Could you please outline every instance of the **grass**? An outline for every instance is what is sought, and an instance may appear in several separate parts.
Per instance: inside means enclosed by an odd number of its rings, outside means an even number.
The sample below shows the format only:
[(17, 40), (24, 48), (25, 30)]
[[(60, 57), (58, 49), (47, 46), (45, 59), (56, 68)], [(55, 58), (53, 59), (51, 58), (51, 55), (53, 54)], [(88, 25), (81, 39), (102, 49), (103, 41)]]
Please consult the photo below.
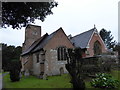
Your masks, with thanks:
[(48, 80), (45, 80), (39, 79), (33, 76), (25, 77), (24, 77), (18, 82), (11, 82), (9, 78), (9, 74), (4, 77), (5, 88), (71, 88), (71, 83), (69, 83), (70, 80), (68, 75), (66, 74), (65, 74), (61, 76), (54, 76), (48, 77)]
[[(116, 70), (115, 70), (111, 72), (112, 76), (116, 79), (119, 80), (120, 83), (120, 75), (120, 71)], [(119, 87), (119, 90), (120, 90), (120, 84), (119, 85), (118, 89)]]
[[(5, 88), (71, 88), (72, 86), (70, 82), (70, 78), (69, 78), (68, 74), (65, 74), (61, 76), (52, 76), (48, 77), (48, 80), (45, 80), (39, 79), (33, 76), (26, 77), (22, 77), (22, 79), (18, 82), (11, 82), (9, 76), (9, 74), (5, 76), (4, 79), (5, 84)], [(113, 70), (111, 73), (114, 78), (120, 81), (119, 75), (120, 77), (120, 71), (116, 70)], [(89, 79), (85, 80), (85, 82), (86, 88), (90, 88), (94, 89), (96, 88), (92, 87), (90, 83), (91, 79)], [(103, 90), (101, 89), (96, 89), (99, 90)], [(120, 90), (120, 85), (119, 88)]]

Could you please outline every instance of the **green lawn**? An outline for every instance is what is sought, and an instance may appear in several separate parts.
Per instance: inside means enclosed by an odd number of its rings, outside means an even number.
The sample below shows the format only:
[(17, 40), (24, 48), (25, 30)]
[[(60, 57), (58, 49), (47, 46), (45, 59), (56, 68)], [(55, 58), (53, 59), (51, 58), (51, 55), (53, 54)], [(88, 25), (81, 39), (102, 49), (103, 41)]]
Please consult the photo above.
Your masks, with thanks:
[[(9, 76), (9, 74), (5, 76), (4, 79), (5, 84), (5, 88), (71, 88), (72, 86), (70, 82), (70, 79), (68, 74), (65, 74), (61, 76), (54, 76), (48, 77), (48, 80), (45, 80), (39, 79), (33, 76), (30, 76), (26, 78), (27, 77), (23, 77), (19, 82), (11, 82)], [(120, 81), (119, 75), (120, 77), (120, 71), (115, 70), (111, 72), (112, 76), (114, 77)], [(91, 87), (90, 82), (91, 79), (87, 80), (85, 80), (86, 88), (93, 88), (93, 89), (95, 88)], [(97, 90), (101, 90), (103, 89), (99, 89)], [(120, 86), (119, 87), (120, 89)]]
[(70, 80), (68, 75), (66, 74), (65, 74), (61, 76), (54, 76), (48, 77), (48, 80), (45, 80), (39, 79), (33, 76), (30, 76), (26, 78), (27, 77), (23, 77), (19, 82), (11, 82), (9, 78), (9, 75), (6, 75), (4, 78), (5, 88), (70, 88), (71, 87), (71, 83), (69, 83)]

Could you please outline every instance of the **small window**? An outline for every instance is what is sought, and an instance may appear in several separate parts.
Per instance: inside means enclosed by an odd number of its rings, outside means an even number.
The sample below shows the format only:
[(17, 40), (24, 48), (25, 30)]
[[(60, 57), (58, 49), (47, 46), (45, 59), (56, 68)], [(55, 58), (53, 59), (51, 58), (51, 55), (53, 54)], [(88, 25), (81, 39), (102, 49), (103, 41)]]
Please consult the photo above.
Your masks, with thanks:
[(57, 57), (58, 55), (58, 61), (62, 61), (66, 60), (66, 48), (64, 47), (59, 47), (57, 50), (57, 55), (58, 53)]
[(39, 61), (39, 53), (36, 54), (37, 64)]
[(37, 35), (37, 32), (33, 32), (33, 35)]

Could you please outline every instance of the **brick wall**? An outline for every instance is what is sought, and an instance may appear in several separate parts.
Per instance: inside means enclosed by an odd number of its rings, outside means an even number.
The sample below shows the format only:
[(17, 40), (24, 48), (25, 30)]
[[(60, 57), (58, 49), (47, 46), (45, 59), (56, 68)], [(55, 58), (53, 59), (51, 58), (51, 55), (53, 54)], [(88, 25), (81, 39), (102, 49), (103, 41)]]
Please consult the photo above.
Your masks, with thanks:
[(58, 31), (57, 32), (55, 35), (48, 43), (45, 47), (46, 51), (48, 49), (55, 49), (60, 46), (66, 46), (68, 48), (74, 48), (74, 47), (70, 41), (67, 37), (62, 29)]
[(94, 33), (92, 38), (91, 39), (89, 43), (89, 48), (87, 48), (87, 50), (89, 53), (90, 54), (86, 56), (89, 57), (94, 56), (94, 45), (95, 41), (97, 41), (98, 40), (101, 45), (102, 49), (102, 51), (103, 53), (107, 51), (107, 50), (99, 35), (96, 33)]

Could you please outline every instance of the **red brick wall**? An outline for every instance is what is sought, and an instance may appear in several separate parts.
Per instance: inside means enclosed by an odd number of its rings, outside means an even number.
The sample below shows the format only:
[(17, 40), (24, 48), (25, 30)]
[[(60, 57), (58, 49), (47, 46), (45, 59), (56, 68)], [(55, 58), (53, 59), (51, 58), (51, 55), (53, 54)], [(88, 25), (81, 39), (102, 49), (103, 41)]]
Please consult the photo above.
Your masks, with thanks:
[(93, 56), (94, 54), (94, 49), (93, 51), (95, 41), (97, 41), (97, 39), (100, 43), (102, 48), (102, 52), (106, 52), (107, 50), (103, 42), (98, 34), (94, 33), (92, 38), (91, 39), (89, 43), (89, 48), (87, 48), (87, 50), (89, 53), (90, 54), (86, 56), (88, 57), (89, 56)]
[(48, 43), (45, 47), (46, 51), (48, 49), (55, 49), (60, 46), (66, 46), (68, 48), (74, 48), (74, 47), (70, 41), (64, 33), (65, 32), (61, 29), (62, 30), (58, 30), (55, 35)]

